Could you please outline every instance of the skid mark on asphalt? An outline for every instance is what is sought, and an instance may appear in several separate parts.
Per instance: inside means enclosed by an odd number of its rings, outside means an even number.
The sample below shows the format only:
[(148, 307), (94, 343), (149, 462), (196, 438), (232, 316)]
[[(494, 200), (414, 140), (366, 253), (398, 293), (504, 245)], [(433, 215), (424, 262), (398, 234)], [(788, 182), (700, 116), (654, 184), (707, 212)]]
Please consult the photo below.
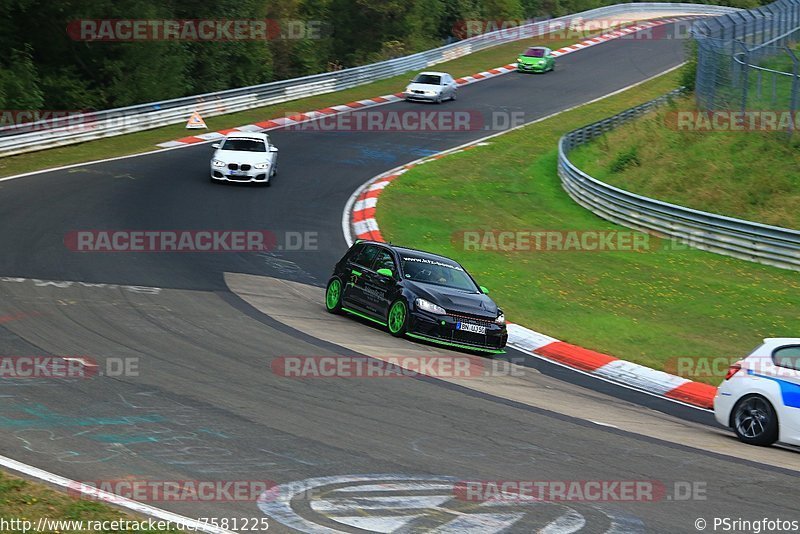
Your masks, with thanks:
[(258, 255), (266, 267), (267, 273), (270, 276), (300, 281), (307, 284), (315, 284), (319, 282), (317, 278), (306, 271), (296, 263), (282, 258), (279, 254), (270, 252), (268, 253), (258, 253)]
[(424, 146), (409, 146), (397, 145), (389, 143), (376, 143), (374, 144), (356, 144), (351, 147), (357, 153), (353, 156), (337, 160), (338, 163), (360, 166), (371, 165), (377, 162), (392, 165), (402, 160), (414, 159), (435, 154), (437, 151)]

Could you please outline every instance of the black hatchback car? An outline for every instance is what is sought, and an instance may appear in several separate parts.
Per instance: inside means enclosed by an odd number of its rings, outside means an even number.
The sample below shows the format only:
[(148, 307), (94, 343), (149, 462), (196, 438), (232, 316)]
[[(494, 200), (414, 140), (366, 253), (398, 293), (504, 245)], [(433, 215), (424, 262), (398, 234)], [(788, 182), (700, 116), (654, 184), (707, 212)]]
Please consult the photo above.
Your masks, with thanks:
[(466, 349), (495, 353), (502, 353), (507, 341), (507, 332), (504, 314), (487, 294), (487, 290), (477, 284), (464, 268), (451, 259), (425, 252), (372, 241), (357, 241), (336, 265), (327, 286), (325, 300), (327, 310), (332, 313), (346, 312), (386, 326), (391, 334), (397, 337), (406, 336)]

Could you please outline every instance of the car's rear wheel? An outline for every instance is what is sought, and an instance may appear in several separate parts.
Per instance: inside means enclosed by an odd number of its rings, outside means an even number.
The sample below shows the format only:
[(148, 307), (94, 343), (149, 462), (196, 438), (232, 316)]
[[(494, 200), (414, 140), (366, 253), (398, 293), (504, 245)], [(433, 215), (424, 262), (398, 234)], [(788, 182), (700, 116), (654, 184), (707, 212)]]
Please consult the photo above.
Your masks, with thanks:
[(342, 296), (342, 291), (343, 287), (341, 282), (338, 278), (334, 278), (329, 283), (326, 290), (325, 301), (327, 311), (331, 313), (337, 314), (341, 312)]
[(401, 337), (407, 332), (408, 314), (408, 308), (404, 300), (401, 299), (394, 302), (390, 307), (387, 319), (387, 323), (390, 334), (396, 337)]
[(739, 400), (733, 409), (733, 429), (741, 441), (754, 445), (767, 446), (773, 444), (778, 438), (778, 420), (774, 409), (767, 399), (759, 395), (748, 395)]

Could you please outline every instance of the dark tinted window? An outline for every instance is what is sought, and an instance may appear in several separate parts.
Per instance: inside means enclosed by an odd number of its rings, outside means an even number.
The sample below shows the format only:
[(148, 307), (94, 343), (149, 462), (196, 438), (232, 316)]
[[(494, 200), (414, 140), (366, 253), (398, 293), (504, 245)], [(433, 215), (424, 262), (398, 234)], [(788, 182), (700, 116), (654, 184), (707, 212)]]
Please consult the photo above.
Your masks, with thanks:
[(394, 274), (397, 270), (393, 258), (391, 254), (388, 250), (384, 249), (380, 249), (377, 255), (373, 269), (376, 271), (380, 269), (390, 269)]
[(436, 85), (440, 85), (441, 81), (440, 76), (436, 75), (420, 74), (415, 78), (414, 83), (427, 84)]
[(224, 143), (221, 150), (255, 152), (267, 152), (266, 144), (261, 140), (241, 138), (229, 138)]
[(778, 366), (795, 370), (800, 370), (800, 346), (788, 346), (777, 349), (773, 353), (773, 362)]
[(365, 267), (368, 268), (371, 266), (379, 250), (379, 247), (372, 245), (366, 245), (362, 250), (353, 257), (352, 262)]
[(531, 48), (526, 51), (524, 55), (526, 57), (528, 57), (541, 58), (545, 56), (545, 50), (541, 48)]
[(418, 256), (405, 255), (401, 258), (402, 264), (403, 277), (413, 281), (434, 284), (477, 293), (478, 289), (460, 265), (448, 261), (432, 259)]

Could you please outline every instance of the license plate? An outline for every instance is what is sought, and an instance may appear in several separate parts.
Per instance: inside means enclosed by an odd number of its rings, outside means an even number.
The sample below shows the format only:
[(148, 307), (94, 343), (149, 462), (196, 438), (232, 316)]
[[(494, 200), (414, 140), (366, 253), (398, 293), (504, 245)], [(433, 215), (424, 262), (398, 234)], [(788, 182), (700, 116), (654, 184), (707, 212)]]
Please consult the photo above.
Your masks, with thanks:
[(459, 330), (480, 334), (486, 334), (486, 327), (484, 326), (467, 323), (458, 322), (455, 327)]
[(236, 170), (230, 172), (231, 177), (232, 176), (238, 176), (242, 174), (242, 172), (240, 171), (234, 171)]

